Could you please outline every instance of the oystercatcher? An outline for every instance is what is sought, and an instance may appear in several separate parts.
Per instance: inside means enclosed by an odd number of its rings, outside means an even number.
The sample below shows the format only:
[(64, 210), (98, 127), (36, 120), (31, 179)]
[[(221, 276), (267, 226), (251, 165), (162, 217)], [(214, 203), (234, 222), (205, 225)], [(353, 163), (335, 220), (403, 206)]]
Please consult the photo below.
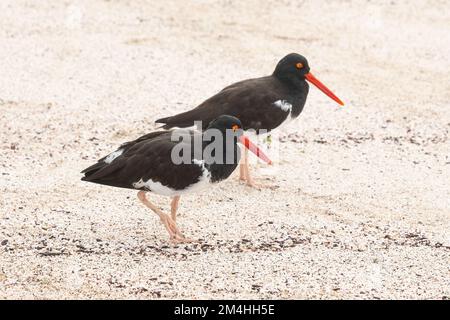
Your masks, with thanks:
[[(286, 121), (298, 117), (304, 107), (309, 89), (308, 81), (313, 84), (340, 105), (345, 104), (311, 73), (307, 59), (299, 54), (291, 53), (279, 61), (272, 75), (254, 79), (245, 80), (232, 84), (208, 99), (192, 110), (169, 117), (159, 119), (155, 122), (164, 124), (163, 128), (167, 129), (175, 127), (184, 128), (193, 126), (195, 121), (202, 121), (203, 130), (211, 120), (222, 114), (228, 114), (239, 118), (242, 122), (244, 130), (253, 129), (259, 134), (263, 129), (269, 131), (276, 128)], [(245, 181), (249, 186), (255, 186), (250, 174), (247, 158), (247, 152), (245, 152), (244, 163), (241, 163), (240, 172), (240, 179)]]
[[(122, 144), (117, 150), (102, 158), (95, 164), (83, 170), (84, 176), (81, 180), (110, 186), (140, 190), (137, 195), (140, 201), (158, 215), (168, 232), (172, 240), (178, 242), (188, 241), (179, 230), (176, 224), (176, 214), (181, 195), (201, 189), (226, 179), (234, 171), (240, 158), (240, 149), (235, 145), (239, 142), (263, 160), (270, 164), (270, 159), (255, 146), (243, 133), (241, 121), (233, 116), (222, 115), (211, 122), (205, 131), (201, 132), (184, 129), (152, 132), (133, 141)], [(171, 208), (171, 216), (164, 213), (147, 199), (146, 191), (172, 197)]]

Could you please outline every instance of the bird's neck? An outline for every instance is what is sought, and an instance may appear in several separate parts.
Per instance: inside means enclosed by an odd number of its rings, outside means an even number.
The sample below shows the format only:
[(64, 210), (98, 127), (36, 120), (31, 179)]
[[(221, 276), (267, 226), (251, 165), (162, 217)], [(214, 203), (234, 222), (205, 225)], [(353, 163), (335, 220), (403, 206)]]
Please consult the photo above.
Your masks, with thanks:
[(274, 72), (274, 76), (287, 88), (288, 94), (288, 100), (292, 105), (291, 117), (296, 118), (302, 111), (304, 107), (309, 90), (309, 85), (306, 80), (295, 77), (283, 76), (276, 75)]
[(304, 79), (300, 79), (297, 77), (290, 74), (286, 74), (278, 73), (276, 69), (273, 75), (275, 77), (290, 89), (293, 90), (301, 90), (306, 82)]
[(211, 182), (218, 182), (225, 179), (229, 177), (236, 167), (240, 158), (240, 148), (235, 142), (231, 143), (227, 143), (224, 135), (223, 141), (214, 142), (207, 141), (203, 143), (203, 155), (205, 162), (206, 168), (210, 171), (211, 175)]
[(209, 165), (206, 165), (207, 169), (210, 171), (211, 175), (211, 180), (209, 180), (213, 183), (219, 182), (223, 180), (228, 178), (236, 168), (237, 167), (237, 163), (229, 164), (221, 164), (213, 163)]

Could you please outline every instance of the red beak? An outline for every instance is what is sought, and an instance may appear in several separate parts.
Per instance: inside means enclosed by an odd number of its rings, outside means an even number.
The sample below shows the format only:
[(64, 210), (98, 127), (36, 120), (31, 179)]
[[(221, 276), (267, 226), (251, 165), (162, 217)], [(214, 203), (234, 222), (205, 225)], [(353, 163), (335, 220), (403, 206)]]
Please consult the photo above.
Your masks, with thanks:
[(309, 73), (305, 75), (305, 78), (332, 99), (342, 106), (344, 106), (344, 103), (329, 89), (322, 83), (311, 73), (309, 71)]
[(243, 135), (240, 138), (240, 142), (249, 150), (261, 159), (270, 165), (272, 162), (258, 147), (249, 140), (249, 138)]

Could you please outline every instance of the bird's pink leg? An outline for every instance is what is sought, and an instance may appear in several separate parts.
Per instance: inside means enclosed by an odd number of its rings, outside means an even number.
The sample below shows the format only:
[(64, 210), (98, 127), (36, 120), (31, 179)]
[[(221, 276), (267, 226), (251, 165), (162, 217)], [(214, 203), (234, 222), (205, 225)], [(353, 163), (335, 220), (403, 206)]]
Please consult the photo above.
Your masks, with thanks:
[(250, 173), (250, 170), (248, 158), (248, 151), (245, 147), (244, 150), (244, 156), (242, 162), (241, 160), (240, 169), (240, 178), (238, 178), (242, 181), (245, 181), (246, 185), (255, 188), (259, 189), (259, 187), (253, 180)]
[(242, 158), (239, 166), (240, 168), (240, 175), (239, 180), (242, 181), (246, 181), (247, 179), (247, 175), (246, 175), (248, 164), (247, 159), (248, 161), (248, 157), (247, 149), (244, 148), (244, 156), (243, 160)]
[(250, 173), (250, 167), (248, 163), (247, 163), (245, 167), (246, 173), (246, 185), (250, 187), (255, 188), (259, 190), (260, 190), (262, 186), (256, 183), (255, 182), (252, 177)]
[[(180, 196), (179, 195), (172, 197), (171, 208), (171, 218), (176, 225), (176, 216), (179, 205)], [(173, 241), (182, 243), (183, 242), (191, 242), (194, 240), (184, 237), (183, 235), (183, 239), (176, 239)]]
[(242, 181), (245, 181), (246, 185), (250, 187), (255, 189), (260, 190), (263, 188), (275, 189), (278, 187), (257, 183), (255, 182), (250, 172), (250, 167), (248, 159), (248, 151), (245, 147), (244, 152), (244, 156), (243, 163), (240, 164), (240, 178), (238, 178)]
[(171, 217), (174, 222), (176, 222), (176, 214), (178, 209), (180, 197), (179, 195), (172, 198), (171, 207)]
[(239, 180), (242, 181), (246, 181), (246, 164), (241, 162), (239, 166), (240, 168), (240, 173)]
[(170, 235), (170, 239), (175, 242), (189, 242), (179, 230), (176, 225), (175, 221), (170, 217), (164, 213), (156, 206), (148, 200), (145, 194), (145, 191), (139, 191), (137, 195), (138, 199), (146, 206), (158, 215), (161, 221)]

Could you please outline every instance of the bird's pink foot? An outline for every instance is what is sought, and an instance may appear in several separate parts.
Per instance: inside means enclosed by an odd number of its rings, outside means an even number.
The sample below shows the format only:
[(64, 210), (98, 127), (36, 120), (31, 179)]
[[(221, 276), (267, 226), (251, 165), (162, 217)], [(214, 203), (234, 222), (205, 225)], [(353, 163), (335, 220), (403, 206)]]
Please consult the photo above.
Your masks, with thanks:
[(166, 228), (168, 232), (170, 237), (170, 241), (174, 243), (189, 243), (195, 241), (193, 240), (188, 238), (183, 235), (183, 234), (178, 228), (175, 222), (172, 218), (167, 215), (163, 215), (161, 218), (161, 221)]

